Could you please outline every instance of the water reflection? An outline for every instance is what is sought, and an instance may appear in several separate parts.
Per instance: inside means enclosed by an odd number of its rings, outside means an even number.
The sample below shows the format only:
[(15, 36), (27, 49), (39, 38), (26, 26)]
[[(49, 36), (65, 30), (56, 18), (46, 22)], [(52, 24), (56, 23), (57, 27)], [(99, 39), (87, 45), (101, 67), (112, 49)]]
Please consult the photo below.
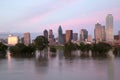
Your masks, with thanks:
[(114, 59), (110, 59), (108, 62), (108, 70), (107, 68), (108, 74), (108, 80), (115, 80), (114, 77), (114, 73), (115, 75), (114, 70)]
[[(99, 59), (85, 58), (83, 59), (79, 57), (79, 58), (74, 55), (79, 54), (79, 52), (77, 51), (72, 52), (70, 55), (66, 55), (64, 51), (62, 50), (57, 50), (57, 56), (53, 58), (51, 58), (49, 54), (50, 54), (49, 50), (45, 49), (47, 50), (42, 51), (42, 54), (40, 54), (40, 52), (35, 53), (37, 54), (35, 58), (29, 58), (31, 59), (25, 58), (19, 58), (21, 59), (15, 58), (11, 58), (10, 53), (8, 53), (7, 58), (8, 59), (0, 60), (0, 80), (115, 80), (115, 78), (119, 79), (120, 77), (120, 76), (116, 76), (120, 74), (119, 69), (120, 64), (119, 63), (120, 59)], [(65, 58), (66, 56), (67, 58), (67, 59)]]
[(42, 52), (45, 54), (41, 54), (38, 52), (36, 57), (35, 60), (35, 68), (37, 72), (37, 73), (41, 74), (42, 72), (42, 74), (46, 73), (46, 72), (48, 69), (48, 53), (45, 51)]

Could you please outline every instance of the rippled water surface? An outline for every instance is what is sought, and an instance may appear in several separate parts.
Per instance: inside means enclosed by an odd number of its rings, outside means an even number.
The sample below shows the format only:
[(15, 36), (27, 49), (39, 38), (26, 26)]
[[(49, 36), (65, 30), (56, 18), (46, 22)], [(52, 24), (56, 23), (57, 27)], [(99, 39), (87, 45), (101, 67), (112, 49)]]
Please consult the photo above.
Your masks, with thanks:
[(90, 59), (92, 58), (86, 59), (77, 58), (73, 59), (65, 59), (62, 52), (60, 51), (58, 51), (57, 56), (58, 57), (52, 58), (48, 56), (35, 58), (29, 58), (12, 58), (8, 55), (9, 56), (5, 59), (0, 59), (0, 80), (120, 80), (120, 58), (110, 59)]

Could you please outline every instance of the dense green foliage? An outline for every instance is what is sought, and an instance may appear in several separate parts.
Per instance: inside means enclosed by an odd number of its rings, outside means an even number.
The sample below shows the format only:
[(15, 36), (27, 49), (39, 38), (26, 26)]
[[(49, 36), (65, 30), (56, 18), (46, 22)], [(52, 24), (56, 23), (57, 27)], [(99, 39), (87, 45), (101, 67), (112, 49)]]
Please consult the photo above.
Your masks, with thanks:
[(10, 49), (9, 49), (12, 56), (19, 57), (30, 57), (34, 56), (35, 48), (33, 44), (31, 44), (27, 46), (22, 43), (19, 43), (14, 46), (10, 47)]
[(51, 54), (49, 55), (52, 57), (56, 57), (56, 53), (57, 51), (55, 47), (53, 46), (51, 46), (50, 49)]
[(4, 57), (6, 54), (7, 49), (8, 47), (2, 43), (0, 41), (0, 57)]
[(92, 48), (92, 52), (93, 56), (96, 56), (94, 57), (98, 56), (99, 58), (99, 56), (106, 57), (107, 55), (107, 53), (111, 48), (112, 50), (112, 46), (106, 43), (103, 43), (101, 42), (97, 44), (93, 44)]
[(115, 46), (114, 51), (113, 51), (115, 56), (120, 56), (120, 46)]
[(37, 50), (41, 51), (47, 47), (49, 42), (48, 43), (48, 39), (43, 36), (37, 36), (35, 40), (34, 39), (35, 45)]
[(92, 56), (95, 57), (106, 57), (107, 56), (107, 52), (111, 49), (112, 49), (111, 45), (110, 45), (106, 43), (101, 42), (96, 44), (86, 44), (82, 42), (81, 41), (80, 45), (75, 44), (71, 43), (69, 43), (65, 44), (65, 51), (64, 49), (65, 53), (65, 56), (71, 56), (71, 52), (75, 50), (80, 50), (81, 51), (81, 55), (82, 57), (86, 57), (90, 55), (88, 54), (91, 49), (92, 53)]

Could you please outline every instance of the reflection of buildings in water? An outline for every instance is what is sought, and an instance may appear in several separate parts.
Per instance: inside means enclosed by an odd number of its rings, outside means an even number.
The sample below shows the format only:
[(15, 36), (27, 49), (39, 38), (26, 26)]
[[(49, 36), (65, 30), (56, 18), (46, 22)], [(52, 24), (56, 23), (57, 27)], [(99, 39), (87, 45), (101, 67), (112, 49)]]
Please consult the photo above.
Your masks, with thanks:
[(35, 68), (38, 73), (42, 75), (45, 73), (46, 74), (48, 70), (48, 65), (49, 67), (48, 62), (48, 57), (40, 55), (39, 56), (39, 57), (35, 59)]
[(7, 50), (7, 54), (8, 64), (8, 70), (11, 70), (12, 69), (11, 60), (11, 55), (9, 54), (12, 54), (8, 51)]
[(58, 50), (58, 55), (60, 61), (63, 57), (63, 50), (58, 49), (60, 50)]
[(115, 80), (114, 77), (114, 60), (112, 59), (108, 61), (108, 71), (107, 69), (108, 73), (108, 80)]

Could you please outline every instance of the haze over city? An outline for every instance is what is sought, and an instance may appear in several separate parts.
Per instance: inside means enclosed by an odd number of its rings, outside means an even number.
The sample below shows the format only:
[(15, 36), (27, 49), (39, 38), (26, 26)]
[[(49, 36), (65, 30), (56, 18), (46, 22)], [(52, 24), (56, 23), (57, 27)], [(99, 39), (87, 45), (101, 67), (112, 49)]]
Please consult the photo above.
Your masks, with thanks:
[(101, 24), (106, 25), (105, 21), (107, 13), (108, 14), (112, 14), (114, 18), (114, 33), (117, 34), (120, 26), (120, 14), (119, 16), (120, 8), (120, 4), (119, 6), (120, 1), (118, 0), (88, 0), (47, 0), (42, 1), (38, 0), (12, 0), (8, 1), (4, 0), (1, 0), (0, 3), (0, 32), (41, 32), (41, 34), (44, 29), (53, 29), (53, 30), (56, 34), (59, 26), (60, 25), (61, 25), (63, 29), (64, 33), (66, 29), (73, 29), (74, 32), (78, 32), (79, 33), (81, 28), (84, 28), (88, 30), (90, 34), (94, 35), (93, 34), (94, 28), (96, 23), (98, 22)]

